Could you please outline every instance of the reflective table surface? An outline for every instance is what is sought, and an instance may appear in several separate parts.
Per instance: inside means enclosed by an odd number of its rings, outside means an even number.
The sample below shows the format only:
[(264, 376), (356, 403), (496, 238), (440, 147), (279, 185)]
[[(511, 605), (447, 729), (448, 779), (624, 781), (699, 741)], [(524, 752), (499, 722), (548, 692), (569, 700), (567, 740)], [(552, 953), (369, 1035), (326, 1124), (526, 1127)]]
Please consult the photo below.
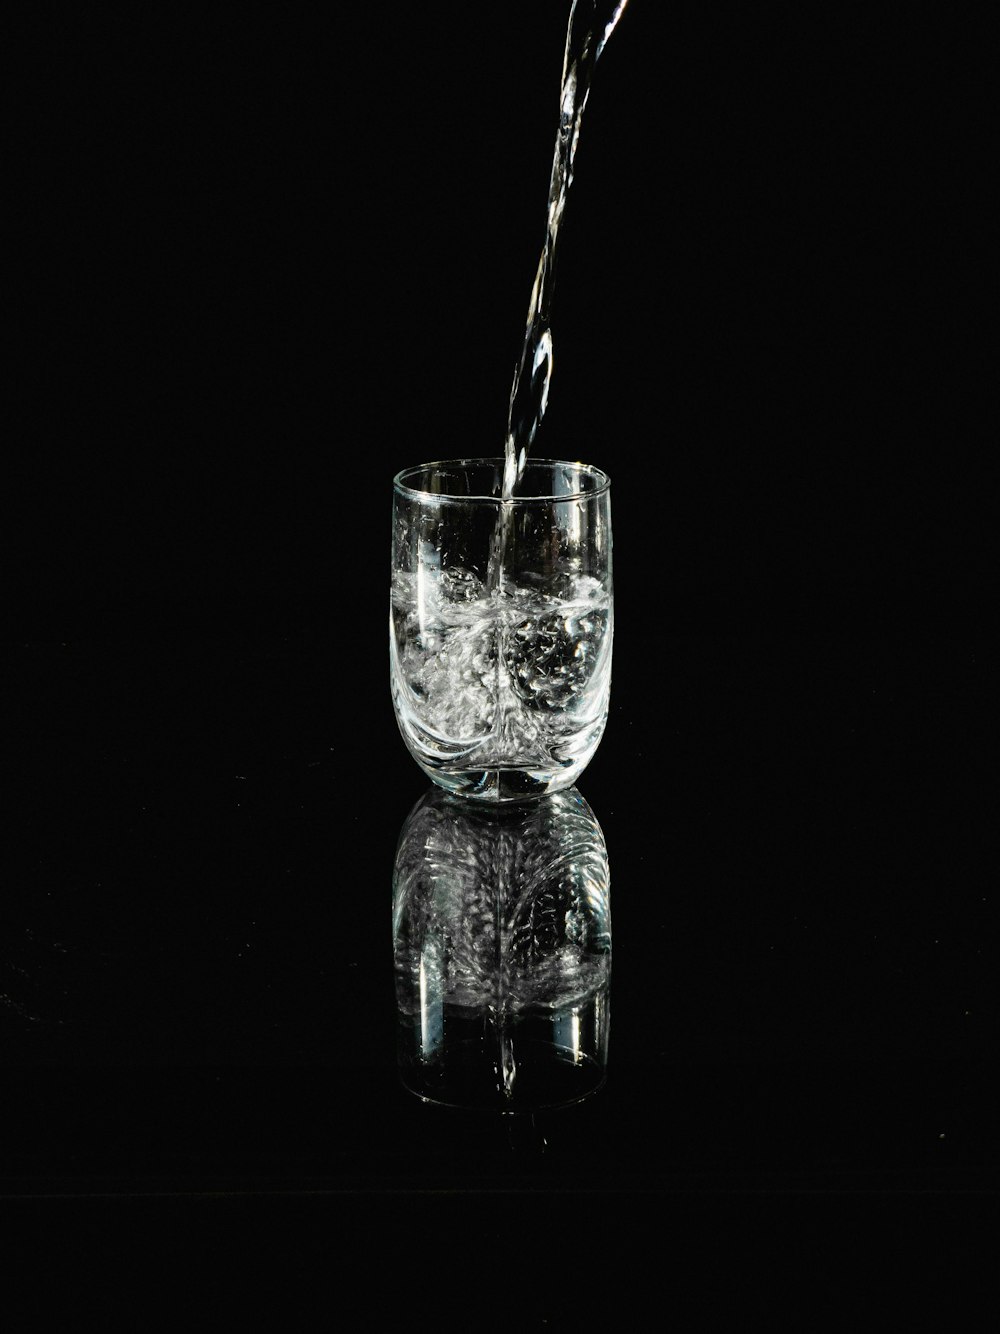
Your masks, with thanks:
[[(579, 787), (582, 834), (519, 816), (505, 852), (495, 832), (452, 814), (450, 852), (435, 851), (418, 821), (442, 815), (400, 744), (383, 689), (363, 695), (371, 725), (348, 726), (331, 686), (334, 643), (303, 635), (255, 645), (215, 639), (183, 644), (22, 645), (14, 657), (23, 709), (11, 832), (15, 866), (3, 906), (2, 1048), (10, 1127), (1, 1149), (6, 1194), (239, 1190), (570, 1190), (979, 1188), (996, 1180), (994, 892), (982, 847), (987, 791), (969, 783), (986, 675), (981, 656), (967, 646), (677, 638), (662, 642), (665, 688), (654, 720), (634, 715), (627, 704), (660, 677), (659, 654), (633, 655), (625, 635), (606, 740)], [(525, 993), (522, 1006), (549, 1015), (606, 990), (606, 1084), (575, 1106), (544, 1088), (508, 1106), (490, 1075), (492, 1043), (471, 1003), (486, 1093), (467, 1108), (424, 1103), (405, 1087), (406, 989), (394, 977), (392, 894), (397, 845), (407, 827), (418, 858), (465, 860), (465, 892), (489, 897), (561, 885), (553, 858), (569, 867), (567, 885), (529, 932), (531, 948), (566, 951), (571, 883), (581, 868), (607, 888), (607, 921), (589, 921), (602, 969), (559, 996)], [(482, 989), (498, 986), (499, 937), (482, 947)], [(534, 849), (544, 871), (519, 872), (512, 846), (524, 862)], [(459, 902), (438, 932), (453, 931), (469, 906)]]

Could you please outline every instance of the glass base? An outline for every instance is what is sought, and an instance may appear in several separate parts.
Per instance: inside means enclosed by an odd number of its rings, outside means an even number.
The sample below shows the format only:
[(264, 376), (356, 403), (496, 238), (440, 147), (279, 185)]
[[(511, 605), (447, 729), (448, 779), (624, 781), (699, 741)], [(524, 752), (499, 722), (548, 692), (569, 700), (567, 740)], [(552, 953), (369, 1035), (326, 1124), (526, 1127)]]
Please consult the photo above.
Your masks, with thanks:
[(455, 795), (472, 801), (493, 802), (515, 802), (528, 800), (571, 787), (586, 767), (584, 762), (553, 770), (534, 768), (509, 768), (454, 770), (434, 769), (422, 764), (421, 766), (434, 783)]

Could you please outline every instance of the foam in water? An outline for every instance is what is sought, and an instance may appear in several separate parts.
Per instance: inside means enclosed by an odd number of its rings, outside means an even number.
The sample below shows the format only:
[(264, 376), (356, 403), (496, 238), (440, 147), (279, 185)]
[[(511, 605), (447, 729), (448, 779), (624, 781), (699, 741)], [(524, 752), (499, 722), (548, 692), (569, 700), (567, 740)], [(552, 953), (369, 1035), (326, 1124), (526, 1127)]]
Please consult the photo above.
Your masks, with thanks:
[(426, 764), (455, 769), (535, 767), (546, 761), (556, 764), (572, 761), (582, 740), (604, 724), (610, 680), (610, 599), (598, 580), (590, 576), (566, 574), (557, 591), (541, 591), (509, 582), (492, 594), (472, 572), (454, 568), (395, 575), (392, 592), (394, 675), (401, 718), (417, 741)]

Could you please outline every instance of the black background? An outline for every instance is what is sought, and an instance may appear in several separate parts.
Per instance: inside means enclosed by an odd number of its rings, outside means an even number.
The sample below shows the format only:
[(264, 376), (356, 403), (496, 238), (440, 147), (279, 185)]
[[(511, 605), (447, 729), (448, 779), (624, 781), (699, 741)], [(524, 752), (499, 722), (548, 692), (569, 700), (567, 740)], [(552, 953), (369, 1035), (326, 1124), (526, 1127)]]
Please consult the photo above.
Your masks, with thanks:
[[(510, 3), (486, 17), (469, 5), (343, 13), (324, 20), (203, 10), (151, 18), (114, 9), (52, 22), (27, 44), (15, 126), (14, 265), (25, 289), (15, 308), (23, 408), (12, 463), (28, 470), (12, 593), (38, 633), (130, 634), (139, 629), (316, 624), (349, 570), (360, 615), (382, 597), (388, 480), (398, 468), (429, 458), (497, 452), (543, 227), (567, 6)], [(859, 626), (977, 611), (986, 571), (987, 510), (981, 509), (983, 429), (971, 410), (985, 373), (982, 179), (978, 70), (956, 33), (926, 16), (898, 25), (869, 14), (806, 19), (787, 9), (746, 15), (644, 4), (628, 9), (599, 69), (567, 219), (554, 320), (557, 364), (541, 451), (599, 462), (616, 480), (621, 598), (629, 598), (655, 570), (672, 628)]]
[(696, 1201), (727, 1199), (734, 1236), (763, 1197), (829, 1208), (996, 1189), (994, 863), (987, 855), (996, 731), (986, 439), (973, 407), (989, 356), (980, 329), (977, 64), (926, 15), (896, 27), (868, 12), (722, 11), (632, 2), (597, 71), (570, 199), (554, 314), (555, 379), (536, 454), (594, 461), (613, 475), (617, 635), (612, 712), (603, 746), (579, 785), (606, 830), (616, 924), (611, 1078), (592, 1104), (524, 1130), (411, 1105), (395, 1084), (388, 898), (395, 835), (425, 785), (395, 732), (386, 680), (385, 607), (392, 474), (427, 458), (497, 453), (543, 225), (567, 7), (517, 1), (488, 12), (467, 4), (329, 14), (82, 11), (25, 34), (15, 121), (16, 383), (8, 539), (14, 857), (2, 1019), (20, 1134), (6, 1139), (7, 1208), (55, 1208), (68, 1231), (98, 1197), (232, 1209), (261, 1236), (278, 1216), (319, 1251), (348, 1218), (362, 1218), (350, 1255), (383, 1245), (402, 1213), (452, 1237), (458, 1267), (474, 1264), (472, 1236), (551, 1235), (570, 1191), (620, 1239), (639, 1197), (673, 1222)]

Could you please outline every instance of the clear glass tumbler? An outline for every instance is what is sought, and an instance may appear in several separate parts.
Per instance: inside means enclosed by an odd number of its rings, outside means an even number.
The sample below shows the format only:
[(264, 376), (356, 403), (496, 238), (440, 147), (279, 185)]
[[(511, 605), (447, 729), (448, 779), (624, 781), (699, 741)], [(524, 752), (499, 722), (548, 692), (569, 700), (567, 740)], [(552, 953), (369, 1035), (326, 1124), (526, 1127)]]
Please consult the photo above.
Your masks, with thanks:
[(435, 462), (404, 470), (394, 480), (390, 637), (392, 699), (402, 735), (414, 759), (437, 785), (471, 799), (512, 801), (572, 786), (589, 762), (602, 736), (608, 712), (613, 634), (612, 551), (609, 478), (599, 469), (576, 462), (529, 460), (516, 498), (502, 501), (503, 458)]

